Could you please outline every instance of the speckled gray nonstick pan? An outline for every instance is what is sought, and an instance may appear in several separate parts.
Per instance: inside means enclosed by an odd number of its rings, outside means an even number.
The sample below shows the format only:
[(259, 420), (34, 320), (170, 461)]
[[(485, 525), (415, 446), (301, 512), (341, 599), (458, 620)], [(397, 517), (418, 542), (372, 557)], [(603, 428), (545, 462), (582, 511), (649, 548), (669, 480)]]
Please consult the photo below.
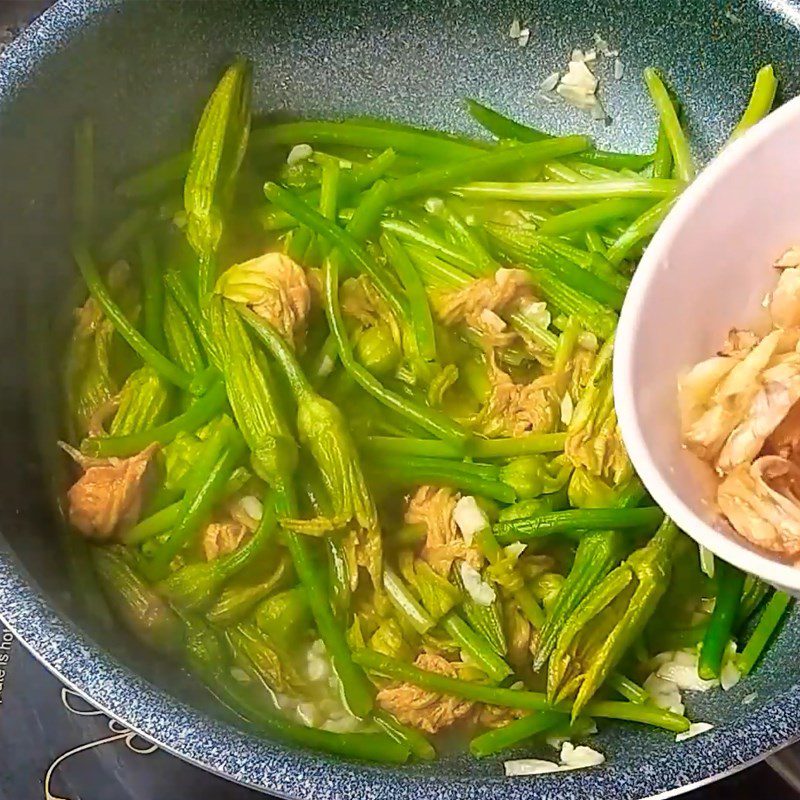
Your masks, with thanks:
[[(398, 769), (351, 762), (275, 744), (218, 719), (206, 695), (177, 669), (152, 661), (121, 632), (93, 629), (72, 604), (57, 543), (47, 456), (56, 437), (49, 342), (74, 272), (68, 254), (70, 145), (74, 120), (87, 112), (96, 119), (101, 174), (111, 178), (187, 144), (201, 104), (224, 64), (237, 52), (253, 59), (258, 110), (311, 115), (369, 114), (477, 133), (462, 107), (468, 95), (554, 132), (591, 132), (603, 146), (646, 151), (654, 144), (654, 117), (639, 75), (649, 63), (663, 69), (685, 103), (698, 156), (705, 160), (719, 144), (742, 107), (757, 66), (773, 61), (786, 98), (799, 90), (800, 7), (784, 0), (740, 1), (685, 0), (592, 2), (579, 0), (398, 0), (285, 0), (266, 2), (152, 0), (120, 3), (62, 0), (23, 35), (0, 61), (0, 613), (30, 649), (66, 681), (105, 710), (177, 755), (234, 780), (293, 798), (481, 799), (502, 798), (636, 798), (674, 792), (744, 765), (800, 735), (799, 616), (791, 618), (757, 673), (727, 693), (711, 692), (690, 698), (689, 715), (715, 724), (712, 732), (677, 745), (671, 734), (630, 725), (605, 724), (594, 745), (608, 756), (604, 767), (551, 776), (506, 780), (500, 759), (477, 761), (463, 754)], [(620, 52), (625, 71), (621, 81), (605, 80), (601, 91), (612, 122), (606, 128), (577, 111), (536, 101), (538, 85), (552, 70), (565, 65), (570, 48), (589, 46), (596, 31)], [(530, 44), (520, 49), (507, 36), (515, 15), (531, 28)]]

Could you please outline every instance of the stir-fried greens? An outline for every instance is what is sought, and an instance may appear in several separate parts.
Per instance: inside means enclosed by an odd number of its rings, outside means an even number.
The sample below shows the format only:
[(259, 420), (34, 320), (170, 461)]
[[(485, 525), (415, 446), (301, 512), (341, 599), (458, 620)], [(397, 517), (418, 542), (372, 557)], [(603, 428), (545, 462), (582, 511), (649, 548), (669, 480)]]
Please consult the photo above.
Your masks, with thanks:
[[(76, 476), (64, 499), (74, 553), (84, 553), (79, 592), (94, 593), (97, 581), (119, 619), (152, 648), (188, 667), (220, 701), (261, 731), (334, 753), (386, 762), (435, 758), (439, 733), (453, 728), (470, 737), (470, 752), (479, 758), (545, 734), (579, 741), (596, 729), (594, 719), (621, 719), (681, 733), (690, 729), (671, 666), (687, 664), (711, 686), (751, 670), (787, 610), (788, 599), (725, 564), (712, 564), (655, 506), (634, 473), (620, 437), (610, 385), (616, 317), (641, 249), (695, 170), (677, 106), (654, 70), (644, 75), (660, 117), (660, 136), (653, 156), (599, 151), (586, 136), (552, 137), (470, 100), (468, 111), (498, 139), (490, 142), (366, 118), (251, 125), (251, 71), (243, 60), (227, 69), (202, 114), (191, 150), (123, 181), (117, 191), (131, 209), (103, 239), (96, 232), (91, 123), (76, 131), (76, 261), (89, 295), (76, 315), (65, 366), (65, 443)], [(767, 67), (736, 133), (769, 111), (775, 80)]]

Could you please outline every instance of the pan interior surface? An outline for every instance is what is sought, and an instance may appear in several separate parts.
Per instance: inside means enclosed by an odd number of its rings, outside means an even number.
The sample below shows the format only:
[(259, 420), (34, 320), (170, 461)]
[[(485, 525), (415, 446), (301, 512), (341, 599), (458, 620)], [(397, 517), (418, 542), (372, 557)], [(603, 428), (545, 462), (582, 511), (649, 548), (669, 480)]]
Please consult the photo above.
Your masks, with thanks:
[[(254, 61), (255, 106), (261, 113), (331, 117), (364, 114), (478, 134), (463, 107), (471, 96), (511, 116), (555, 133), (589, 132), (602, 147), (645, 152), (653, 148), (657, 123), (640, 77), (645, 65), (661, 68), (683, 101), (698, 159), (707, 160), (724, 140), (744, 105), (757, 67), (774, 62), (784, 98), (800, 91), (795, 59), (800, 37), (800, 8), (779, 0), (652, 3), (638, 0), (531, 2), (414, 0), (398, 3), (329, 0), (96, 2), (61, 0), (4, 57), (0, 65), (0, 292), (5, 305), (0, 319), (2, 403), (0, 538), (0, 610), (23, 639), (66, 679), (105, 708), (175, 752), (225, 776), (290, 797), (502, 798), (589, 797), (637, 798), (667, 792), (732, 769), (800, 734), (800, 700), (794, 643), (800, 635), (800, 617), (793, 615), (757, 672), (730, 691), (689, 696), (688, 715), (716, 726), (702, 737), (677, 744), (670, 733), (606, 724), (592, 744), (608, 758), (603, 768), (515, 781), (504, 779), (501, 758), (478, 761), (459, 753), (399, 770), (350, 763), (277, 745), (205, 716), (215, 713), (207, 698), (179, 669), (153, 662), (125, 636), (93, 625), (72, 600), (60, 556), (51, 487), (59, 482), (55, 456), (58, 387), (52, 342), (63, 328), (64, 307), (75, 275), (67, 249), (70, 231), (70, 152), (74, 122), (86, 113), (95, 119), (103, 208), (113, 217), (112, 180), (189, 144), (199, 110), (224, 65), (237, 53)], [(539, 85), (549, 74), (566, 66), (572, 47), (591, 48), (595, 32), (618, 51), (624, 74), (616, 81), (610, 61), (600, 69), (602, 100), (612, 121), (606, 126), (583, 112), (539, 98)], [(519, 47), (507, 34), (515, 17), (532, 31), (527, 47)]]

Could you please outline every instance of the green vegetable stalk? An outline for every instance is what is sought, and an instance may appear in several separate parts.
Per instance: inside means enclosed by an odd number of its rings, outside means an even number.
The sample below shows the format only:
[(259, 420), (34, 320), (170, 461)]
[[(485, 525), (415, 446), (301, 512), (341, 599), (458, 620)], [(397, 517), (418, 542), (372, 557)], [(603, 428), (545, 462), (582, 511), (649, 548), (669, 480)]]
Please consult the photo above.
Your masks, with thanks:
[(672, 552), (679, 535), (678, 528), (666, 518), (658, 531), (646, 545), (630, 555), (623, 564), (610, 572), (582, 601), (561, 631), (548, 667), (548, 696), (557, 700), (575, 695), (572, 711), (573, 718), (585, 710), (592, 696), (605, 681), (633, 642), (641, 633), (667, 588), (671, 572)]
[(121, 544), (92, 548), (92, 559), (99, 579), (110, 605), (128, 629), (145, 644), (164, 654), (177, 656), (183, 644), (183, 627), (178, 617), (156, 591), (149, 586), (135, 570), (129, 552)]
[(172, 560), (198, 532), (225, 490), (228, 481), (245, 452), (245, 445), (241, 435), (229, 418), (224, 418), (209, 438), (183, 499), (178, 522), (166, 539), (157, 546), (149, 559), (143, 565), (149, 578), (160, 579), (167, 576)]
[[(305, 522), (299, 520), (283, 523), (294, 530), (334, 529), (355, 521), (366, 537), (359, 547), (376, 589), (382, 586), (381, 571), (382, 565), (381, 542), (377, 512), (362, 469), (359, 456), (342, 414), (334, 404), (316, 393), (300, 367), (287, 343), (267, 321), (242, 306), (237, 308), (240, 314), (277, 361), (286, 378), (297, 404), (297, 427), (300, 440), (310, 451), (317, 465), (331, 504), (332, 518), (328, 520), (320, 519)], [(231, 306), (229, 313), (236, 314)]]
[(255, 611), (255, 621), (258, 628), (279, 646), (291, 652), (302, 641), (310, 629), (312, 619), (305, 592), (302, 587), (295, 587), (273, 595), (262, 602)]
[(748, 104), (739, 121), (732, 132), (729, 141), (733, 141), (738, 138), (747, 130), (769, 114), (772, 109), (777, 89), (777, 82), (772, 64), (768, 64), (759, 70), (756, 77)]
[(698, 662), (698, 675), (705, 680), (718, 678), (721, 671), (724, 652), (733, 633), (744, 586), (745, 576), (743, 572), (723, 561), (718, 559), (716, 565), (717, 592), (715, 605), (703, 640)]
[(81, 451), (87, 456), (99, 458), (132, 456), (140, 452), (152, 443), (167, 444), (174, 440), (180, 433), (191, 433), (218, 415), (224, 409), (226, 399), (225, 386), (218, 381), (204, 396), (199, 398), (183, 413), (156, 427), (122, 436), (94, 436), (84, 440), (81, 444)]
[(187, 239), (200, 258), (199, 290), (201, 298), (213, 287), (213, 261), (222, 233), (222, 208), (230, 199), (235, 179), (247, 148), (250, 127), (251, 67), (246, 61), (239, 59), (228, 68), (207, 103), (196, 132), (184, 188), (184, 204), (187, 217)]
[(290, 557), (284, 551), (279, 555), (277, 563), (266, 576), (260, 570), (255, 578), (251, 577), (246, 581), (238, 580), (227, 585), (220, 594), (218, 598), (205, 615), (212, 624), (225, 627), (239, 621), (249, 614), (259, 603), (273, 592), (285, 586), (291, 582), (293, 574)]
[(228, 398), (235, 417), (251, 452), (251, 461), (256, 474), (271, 486), (277, 487), (289, 480), (295, 468), (297, 460), (296, 444), (277, 404), (275, 392), (266, 362), (259, 359), (242, 321), (232, 305), (216, 296), (210, 299), (208, 307), (209, 328), (216, 340), (222, 363)]
[(184, 313), (170, 292), (164, 297), (163, 324), (167, 351), (171, 359), (190, 375), (198, 375), (205, 367), (205, 363), (201, 349), (195, 334)]

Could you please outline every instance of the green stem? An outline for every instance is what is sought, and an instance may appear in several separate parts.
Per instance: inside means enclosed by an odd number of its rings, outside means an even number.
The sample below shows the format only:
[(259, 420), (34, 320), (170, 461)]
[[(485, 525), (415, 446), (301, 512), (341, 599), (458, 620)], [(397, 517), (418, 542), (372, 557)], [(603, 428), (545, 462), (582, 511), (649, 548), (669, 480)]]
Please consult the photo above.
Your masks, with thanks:
[(542, 234), (553, 235), (562, 235), (603, 226), (608, 222), (636, 216), (642, 211), (642, 202), (625, 198), (615, 198), (601, 201), (559, 214), (548, 219), (538, 228)]
[[(250, 139), (253, 149), (263, 149), (278, 145), (293, 145), (300, 142), (316, 145), (342, 145), (381, 150), (385, 147), (389, 137), (385, 128), (368, 125), (345, 122), (311, 121), (300, 121), (274, 125), (252, 131)], [(393, 128), (390, 135), (391, 146), (398, 151), (441, 161), (472, 158), (482, 152), (482, 148), (418, 131), (413, 131)]]
[(424, 634), (435, 626), (435, 622), (424, 608), (418, 603), (400, 577), (390, 566), (384, 564), (383, 579), (384, 587), (389, 598), (401, 616), (420, 634)]
[(387, 260), (397, 274), (407, 295), (410, 321), (420, 356), (426, 361), (435, 361), (437, 357), (435, 330), (427, 294), (419, 274), (404, 249), (392, 234), (387, 231), (380, 236), (380, 245)]
[(505, 503), (513, 503), (516, 499), (516, 492), (509, 486), (496, 478), (488, 477), (477, 466), (469, 463), (417, 457), (410, 457), (399, 461), (392, 459), (373, 461), (369, 462), (368, 470), (376, 479), (408, 486), (429, 483), (457, 488), (465, 492), (493, 498)]
[(199, 398), (182, 414), (163, 424), (147, 430), (124, 436), (113, 436), (91, 437), (82, 442), (81, 449), (84, 454), (95, 458), (126, 457), (140, 452), (152, 443), (164, 445), (169, 443), (180, 433), (192, 433), (225, 409), (226, 393), (224, 385), (218, 382), (209, 389), (206, 394)]
[(655, 529), (663, 519), (663, 513), (660, 508), (653, 506), (641, 508), (618, 508), (574, 509), (554, 512), (532, 518), (502, 522), (495, 525), (495, 532), (499, 541), (504, 544), (516, 541), (530, 541), (547, 535), (585, 532), (609, 529), (626, 530)]
[(99, 244), (97, 250), (100, 260), (105, 263), (112, 263), (122, 256), (128, 247), (144, 230), (152, 220), (153, 214), (152, 210), (147, 208), (138, 208), (133, 210), (122, 219)]
[(474, 200), (510, 200), (528, 202), (549, 202), (602, 200), (613, 198), (657, 198), (674, 195), (683, 187), (679, 181), (657, 178), (620, 178), (613, 180), (605, 180), (570, 183), (550, 181), (540, 182), (475, 182), (459, 186), (455, 191), (463, 197)]
[(698, 675), (705, 680), (719, 678), (724, 653), (732, 634), (744, 586), (745, 574), (736, 568), (717, 558), (716, 565), (717, 591), (715, 605), (703, 641), (698, 660)]
[[(469, 452), (472, 457), (481, 459), (510, 458), (526, 455), (559, 452), (563, 450), (567, 433), (552, 433), (550, 434), (530, 434), (516, 438), (485, 439), (481, 438), (473, 438)], [(362, 441), (362, 445), (369, 451), (386, 455), (407, 455), (434, 458), (457, 458), (461, 454), (458, 449), (441, 440), (382, 436), (369, 436)]]
[(141, 358), (167, 380), (182, 389), (188, 390), (191, 377), (161, 353), (139, 333), (113, 299), (101, 279), (90, 253), (86, 247), (76, 243), (73, 247), (73, 255), (89, 291), (120, 335)]
[(120, 182), (116, 187), (115, 192), (128, 199), (136, 200), (164, 193), (171, 187), (178, 188), (185, 178), (191, 161), (191, 152), (184, 152), (159, 162), (134, 174)]
[(737, 665), (743, 676), (750, 673), (781, 622), (791, 602), (791, 597), (784, 592), (776, 591), (767, 604), (752, 634), (737, 660)]
[(677, 198), (667, 197), (642, 213), (639, 217), (632, 222), (608, 249), (607, 256), (608, 261), (615, 265), (620, 264), (635, 245), (655, 232), (672, 207)]
[(409, 749), (413, 755), (420, 759), (428, 761), (436, 759), (436, 751), (424, 735), (415, 729), (404, 725), (397, 721), (395, 717), (382, 709), (377, 709), (373, 715), (376, 723), (391, 737)]
[(511, 722), (503, 726), (479, 735), (472, 739), (469, 744), (470, 753), (477, 758), (481, 758), (493, 755), (554, 727), (565, 721), (565, 715), (559, 712), (551, 711), (543, 711), (533, 713), (520, 719)]
[(644, 689), (621, 673), (617, 672), (613, 672), (607, 680), (607, 684), (630, 702), (635, 703), (646, 703), (649, 699), (649, 695)]
[[(247, 449), (239, 431), (221, 425), (213, 434), (203, 455), (202, 468), (198, 465), (183, 500), (179, 521), (166, 540), (157, 547), (146, 565), (148, 576), (152, 579), (159, 579), (167, 576), (172, 560), (195, 535), (218, 501), (230, 477)], [(220, 444), (222, 452), (220, 456), (212, 461), (216, 454), (215, 447)]]
[(162, 276), (159, 266), (155, 242), (151, 236), (145, 235), (140, 239), (139, 248), (142, 275), (143, 291), (144, 333), (149, 342), (160, 351), (165, 351), (164, 332), (164, 285)]
[[(537, 631), (541, 631), (545, 623), (545, 616), (541, 607), (521, 579), (519, 585), (511, 591), (524, 615)], [(481, 551), (491, 564), (497, 563), (503, 556), (501, 547), (493, 533), (491, 526), (487, 526), (476, 533), (476, 540)]]
[(663, 124), (660, 123), (652, 171), (653, 178), (670, 178), (672, 174), (673, 164), (672, 152), (670, 146)]
[[(553, 138), (551, 135), (515, 121), (484, 105), (472, 99), (467, 99), (467, 109), (471, 116), (488, 131), (499, 139), (511, 139), (522, 142), (532, 142), (545, 140)], [(652, 160), (652, 156), (634, 154), (610, 152), (590, 149), (581, 154), (580, 158), (591, 163), (605, 166), (614, 169), (620, 169), (624, 167), (636, 170), (644, 168)]]
[(769, 114), (773, 105), (777, 88), (777, 82), (772, 65), (768, 64), (759, 70), (756, 77), (748, 104), (739, 121), (732, 132), (729, 141), (733, 141), (738, 138), (747, 130)]
[(503, 659), (499, 656), (485, 637), (475, 631), (459, 616), (453, 612), (449, 612), (442, 621), (442, 625), (456, 643), (489, 677), (492, 681), (499, 683), (509, 676), (512, 671)]
[(681, 125), (676, 108), (664, 84), (655, 69), (649, 67), (644, 70), (644, 79), (659, 116), (672, 153), (677, 177), (682, 181), (689, 182), (693, 180), (696, 173), (687, 139)]
[(498, 173), (503, 174), (528, 164), (539, 163), (560, 157), (581, 152), (590, 145), (589, 139), (582, 136), (569, 136), (545, 141), (521, 145), (517, 147), (500, 149), (469, 159), (426, 170), (397, 179), (390, 184), (391, 200), (395, 202), (430, 192), (437, 192), (465, 183), (469, 183)]

